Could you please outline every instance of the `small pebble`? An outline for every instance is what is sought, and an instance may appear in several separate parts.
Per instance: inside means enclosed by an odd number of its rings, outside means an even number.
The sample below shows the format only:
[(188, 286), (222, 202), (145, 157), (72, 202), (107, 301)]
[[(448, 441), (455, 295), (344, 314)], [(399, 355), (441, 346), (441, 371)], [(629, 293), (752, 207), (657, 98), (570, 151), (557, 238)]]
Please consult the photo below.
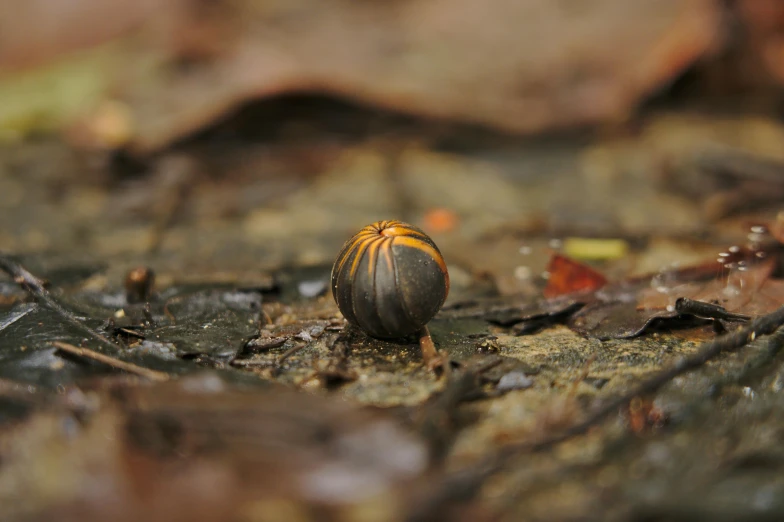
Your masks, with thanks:
[(504, 375), (500, 380), (497, 386), (497, 391), (504, 392), (519, 389), (523, 389), (531, 387), (533, 384), (533, 380), (522, 372), (518, 371), (513, 371)]
[(303, 281), (298, 284), (298, 291), (303, 297), (312, 298), (322, 295), (327, 290), (327, 282), (322, 279), (314, 280)]

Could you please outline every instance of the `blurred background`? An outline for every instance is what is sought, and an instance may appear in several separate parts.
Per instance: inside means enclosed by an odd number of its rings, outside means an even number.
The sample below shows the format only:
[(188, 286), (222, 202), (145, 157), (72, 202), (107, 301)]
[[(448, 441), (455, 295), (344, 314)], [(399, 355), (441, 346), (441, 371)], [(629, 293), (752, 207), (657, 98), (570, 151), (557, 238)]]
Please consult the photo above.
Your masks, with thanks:
[(472, 275), (489, 272), (502, 293), (519, 291), (520, 237), (604, 236), (639, 237), (692, 235), (749, 207), (759, 209), (782, 195), (781, 189), (716, 172), (716, 156), (784, 161), (780, 120), (784, 69), (784, 5), (774, 0), (663, 0), (658, 2), (513, 0), (413, 0), (380, 2), (257, 0), (78, 0), (56, 2), (0, 2), (0, 244), (5, 251), (98, 257), (127, 265), (152, 257), (173, 267), (250, 270), (284, 266), (328, 264), (343, 241), (364, 223), (392, 217), (410, 221), (433, 233), (451, 265)]

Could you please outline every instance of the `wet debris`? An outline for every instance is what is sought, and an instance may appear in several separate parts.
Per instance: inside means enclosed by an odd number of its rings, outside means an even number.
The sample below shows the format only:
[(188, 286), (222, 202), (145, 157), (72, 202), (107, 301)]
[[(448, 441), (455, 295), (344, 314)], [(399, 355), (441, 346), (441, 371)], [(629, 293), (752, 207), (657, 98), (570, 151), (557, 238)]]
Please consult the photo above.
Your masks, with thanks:
[(288, 341), (292, 340), (307, 343), (313, 342), (322, 336), (331, 323), (326, 320), (301, 320), (296, 322), (280, 325), (272, 324), (268, 324), (263, 327), (256, 336), (249, 340), (244, 346), (240, 355), (248, 353), (266, 351), (283, 346)]
[(555, 252), (548, 267), (548, 280), (542, 298), (524, 301), (512, 296), (480, 301), (453, 304), (440, 313), (442, 317), (455, 319), (473, 317), (480, 317), (492, 324), (507, 328), (517, 335), (530, 335), (555, 324), (564, 324), (583, 335), (603, 340), (633, 338), (651, 330), (688, 328), (711, 325), (720, 333), (755, 316), (770, 312), (784, 303), (784, 287), (776, 268), (782, 258), (782, 247), (768, 232), (766, 226), (751, 226), (746, 246), (730, 246), (726, 251), (719, 253), (715, 261), (663, 271), (659, 273), (611, 282), (590, 266)]
[(649, 398), (638, 397), (631, 400), (623, 411), (626, 423), (629, 429), (634, 433), (639, 435), (649, 431), (659, 429), (665, 426), (668, 421), (668, 414), (656, 405), (654, 401)]
[[(343, 519), (380, 509), (390, 513), (405, 513), (421, 481), (425, 481), (431, 458), (427, 447), (418, 434), (387, 414), (361, 408), (338, 399), (303, 394), (280, 388), (240, 387), (227, 383), (214, 373), (203, 373), (166, 384), (142, 386), (117, 383), (110, 392), (84, 390), (81, 397), (98, 399), (76, 422), (71, 394), (52, 409), (32, 415), (0, 434), (0, 481), (6, 485), (0, 495), (0, 515), (5, 519), (26, 519), (93, 520), (166, 520), (229, 521), (264, 505), (265, 519), (282, 520), (301, 509), (314, 516)], [(67, 467), (70, 481), (58, 480), (48, 484), (40, 472)], [(12, 502), (21, 495), (32, 502)], [(382, 520), (403, 520), (397, 517)]]
[(491, 336), (477, 343), (476, 346), (477, 353), (484, 354), (496, 354), (500, 349), (498, 345), (496, 336)]
[(328, 389), (334, 389), (344, 384), (355, 381), (359, 378), (359, 373), (353, 369), (349, 367), (349, 361), (346, 344), (341, 343), (340, 347), (334, 349), (331, 357), (325, 360), (321, 359), (314, 362), (314, 368), (312, 376), (308, 380), (312, 379), (319, 383), (320, 387)]
[(253, 338), (246, 343), (243, 348), (243, 352), (254, 352), (265, 351), (283, 346), (290, 337), (280, 336), (272, 336), (268, 334), (269, 336)]
[[(669, 421), (672, 408), (656, 398), (692, 369), (713, 370), (706, 362), (727, 351), (730, 359), (753, 338), (762, 337), (781, 324), (779, 316), (748, 320), (747, 306), (771, 307), (778, 292), (772, 267), (758, 262), (742, 270), (744, 290), (767, 291), (765, 305), (753, 294), (726, 292), (727, 284), (705, 275), (709, 269), (674, 272), (672, 277), (609, 282), (598, 289), (570, 293), (528, 304), (508, 297), (445, 309), (433, 322), (433, 340), (460, 364), (450, 365), (441, 381), (424, 372), (413, 342), (383, 343), (349, 330), (328, 298), (279, 303), (263, 292), (215, 285), (165, 288), (134, 306), (80, 301), (85, 296), (49, 289), (76, 318), (122, 348), (107, 361), (82, 350), (103, 353), (81, 334), (50, 328), (67, 326), (52, 309), (40, 303), (14, 304), (19, 315), (0, 330), (2, 353), (4, 370), (23, 380), (34, 379), (20, 369), (49, 367), (51, 393), (73, 398), (74, 381), (85, 396), (78, 414), (68, 409), (59, 421), (72, 441), (102, 417), (112, 429), (96, 432), (90, 446), (96, 453), (115, 443), (119, 455), (105, 476), (128, 478), (133, 484), (167, 491), (168, 497), (122, 490), (129, 514), (155, 517), (144, 508), (151, 500), (181, 502), (201, 493), (199, 481), (220, 486), (213, 498), (206, 494), (193, 504), (216, 521), (250, 502), (257, 506), (306, 506), (310, 515), (341, 519), (346, 510), (384, 496), (385, 508), (402, 505), (400, 517), (430, 519), (461, 502), (469, 502), (463, 515), (476, 506), (475, 494), (510, 468), (533, 473), (534, 457), (517, 466), (521, 456), (541, 452), (586, 433), (586, 447), (607, 436), (618, 437), (620, 422), (605, 424), (605, 419), (619, 414), (625, 428), (621, 446), (636, 443)], [(727, 321), (741, 333), (680, 352), (685, 355), (657, 374), (632, 377), (635, 383), (628, 386), (607, 367), (586, 368), (565, 399), (559, 395), (529, 410), (529, 401), (539, 400), (543, 389), (564, 387), (558, 374), (584, 363), (584, 352), (560, 359), (561, 354), (534, 354), (545, 360), (528, 365), (513, 357), (530, 348), (534, 353), (537, 338), (520, 339), (508, 333), (522, 333), (524, 323), (541, 319), (545, 326), (577, 317), (602, 318), (593, 306), (619, 315), (606, 319), (617, 335), (617, 316), (628, 326), (637, 324), (620, 310), (639, 310), (665, 312), (676, 316), (656, 318), (669, 329), (677, 319), (691, 325)], [(476, 449), (476, 461), (451, 459), (456, 440), (480, 421), (504, 399), (522, 415), (534, 415), (533, 428), (488, 433), (494, 444)], [(258, 384), (275, 380), (346, 403), (350, 409), (381, 416), (380, 429), (371, 422), (352, 431), (351, 420), (321, 403), (304, 404), (310, 396), (283, 398), (273, 384), (269, 395), (233, 384), (240, 375)], [(359, 396), (366, 403), (373, 401), (351, 387), (376, 386), (380, 394), (399, 393), (383, 386), (382, 378), (418, 395), (410, 404), (383, 412), (361, 408), (346, 399)], [(0, 385), (0, 416), (23, 430), (43, 412), (14, 396), (5, 397)], [(719, 399), (756, 401), (764, 394), (760, 386), (734, 385), (743, 379), (734, 374)], [(426, 455), (409, 475), (384, 464), (386, 458), (405, 460), (412, 447)], [(183, 390), (145, 383), (144, 370), (162, 373)], [(23, 352), (16, 344), (19, 331), (43, 334)], [(286, 402), (270, 416), (245, 401)], [(5, 471), (7, 442), (10, 434), (0, 430), (0, 479)], [(596, 343), (606, 365), (617, 343)], [(54, 350), (50, 343), (57, 334), (72, 348)], [(586, 336), (596, 337), (603, 326), (586, 324)], [(412, 437), (409, 444), (397, 443), (398, 429)], [(763, 367), (771, 362), (772, 348), (755, 365)], [(197, 374), (203, 367), (223, 369), (203, 377)], [(95, 407), (94, 395), (115, 397)], [(117, 369), (125, 372), (125, 385), (116, 385)], [(342, 447), (345, 440), (357, 447), (358, 456)], [(93, 477), (71, 465), (75, 478)], [(13, 461), (15, 473), (31, 462)], [(286, 428), (266, 439), (273, 425)], [(84, 379), (102, 382), (89, 391)], [(353, 437), (377, 441), (362, 446)], [(502, 397), (506, 392), (530, 388), (534, 389)], [(358, 477), (376, 486), (357, 485)], [(289, 434), (289, 426), (306, 433)], [(403, 410), (408, 423), (395, 416)], [(519, 352), (509, 357), (514, 342)]]

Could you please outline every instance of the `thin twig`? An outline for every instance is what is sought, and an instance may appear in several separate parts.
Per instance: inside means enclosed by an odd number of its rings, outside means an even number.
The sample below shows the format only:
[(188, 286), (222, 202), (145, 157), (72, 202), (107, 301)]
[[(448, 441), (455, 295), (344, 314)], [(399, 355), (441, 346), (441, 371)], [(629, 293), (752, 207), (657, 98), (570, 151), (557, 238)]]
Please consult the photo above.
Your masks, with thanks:
[(169, 379), (169, 375), (163, 372), (156, 371), (114, 358), (104, 354), (85, 348), (58, 341), (50, 343), (55, 347), (60, 350), (82, 357), (91, 359), (100, 362), (116, 369), (155, 381), (162, 382)]
[(276, 365), (275, 361), (264, 360), (248, 359), (235, 359), (230, 362), (231, 366), (243, 368), (274, 368)]
[(451, 370), (451, 364), (448, 357), (437, 350), (432, 339), (432, 337), (426, 324), (419, 332), (419, 344), (425, 366), (431, 371), (435, 371), (439, 368), (441, 368), (446, 379), (449, 379)]
[(279, 356), (275, 362), (276, 365), (279, 366), (294, 354), (307, 347), (309, 345), (306, 343), (299, 343), (288, 349), (282, 354)]
[(56, 313), (66, 322), (103, 345), (115, 350), (120, 349), (118, 345), (103, 335), (87, 326), (72, 313), (60, 304), (44, 287), (42, 282), (35, 276), (18, 263), (12, 260), (8, 255), (0, 253), (0, 269), (10, 275), (14, 280), (19, 285), (40, 303), (46, 306)]

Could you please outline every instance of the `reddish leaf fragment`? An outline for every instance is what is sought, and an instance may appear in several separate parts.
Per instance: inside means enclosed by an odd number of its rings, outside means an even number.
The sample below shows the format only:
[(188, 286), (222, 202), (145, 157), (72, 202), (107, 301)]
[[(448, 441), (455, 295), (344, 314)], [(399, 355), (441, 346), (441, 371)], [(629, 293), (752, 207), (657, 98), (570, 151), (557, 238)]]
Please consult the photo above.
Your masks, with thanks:
[(623, 413), (626, 419), (629, 429), (635, 434), (640, 435), (653, 429), (661, 428), (667, 424), (669, 416), (650, 399), (638, 397), (633, 399)]
[(550, 275), (548, 282), (543, 294), (546, 298), (550, 298), (573, 293), (595, 291), (607, 285), (607, 280), (601, 273), (586, 265), (556, 253), (551, 258), (547, 268)]

